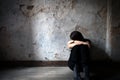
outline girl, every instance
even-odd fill
[[[85,40],[81,33],[77,31],[73,31],[70,35],[70,39],[72,40],[68,41],[67,45],[69,49],[70,48],[71,49],[71,53],[68,61],[68,65],[71,70],[73,70],[74,74],[74,80],[81,80],[80,72],[84,72],[85,76],[84,75],[84,80],[89,80],[89,72],[88,68],[89,56],[90,40],[86,39]]]

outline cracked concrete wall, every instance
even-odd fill
[[[106,29],[107,7],[107,0],[10,0],[12,1],[6,0],[1,0],[0,3],[0,52],[0,56],[1,60],[35,60],[50,61],[63,60],[67,60],[69,56],[70,52],[70,51],[66,46],[67,41],[69,41],[69,37],[70,33],[74,30],[77,30],[83,33],[84,36],[92,41],[91,55],[92,59],[99,60],[107,59],[109,54],[105,52],[106,46],[106,33],[107,27]]]

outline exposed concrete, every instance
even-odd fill
[[[67,67],[32,67],[30,68],[20,68],[12,69],[4,70],[0,72],[0,79],[3,80],[17,80],[15,79],[20,80],[72,80],[73,79],[73,75],[71,70]]]
[[[69,35],[73,30],[77,30],[83,33],[84,36],[92,41],[91,57],[96,60],[107,59],[108,57],[109,53],[106,53],[106,40],[110,40],[106,38],[106,32],[108,28],[106,27],[107,23],[106,21],[107,19],[107,0],[24,0],[11,0],[13,1],[5,0],[1,0],[0,3],[0,54],[0,59],[3,60],[32,60],[37,61],[35,60],[50,61],[63,60],[67,60],[69,56],[70,50],[67,49],[66,44],[69,39]],[[114,56],[118,55],[118,52],[120,51],[115,49],[111,52],[115,53],[113,52],[117,53]],[[116,40],[113,40],[113,42],[116,42]],[[117,44],[115,44],[116,48],[117,48]],[[115,57],[119,59],[119,56]],[[107,49],[111,50],[109,47]],[[109,56],[110,58],[112,55]]]
[[[73,72],[67,67],[24,67],[22,68],[6,69],[0,70],[0,80],[73,80]],[[109,67],[109,68],[104,66],[100,67],[99,65],[98,67],[94,67],[94,71],[90,72],[90,76],[91,80],[120,80],[120,73],[119,66],[116,70],[116,68]]]

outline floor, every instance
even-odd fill
[[[0,80],[73,80],[73,74],[71,70],[67,67],[18,67],[20,68],[16,68],[2,69],[0,71]],[[97,73],[95,74],[96,73],[91,73],[91,80],[120,80],[120,72],[118,70],[114,71],[114,70],[101,71],[100,69],[97,70],[101,73],[97,75]],[[112,71],[112,74],[111,72]],[[107,74],[109,75],[106,75]]]
[[[27,68],[21,68],[7,69],[1,71],[0,74],[0,80],[72,80],[73,75],[72,77],[72,71],[68,69],[70,68],[66,67],[29,67]]]

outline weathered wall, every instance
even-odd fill
[[[120,41],[119,43],[120,39],[120,10],[119,12],[120,6],[120,0],[114,0],[116,1],[112,0],[112,5],[111,3],[112,7],[112,11],[111,9],[112,14],[111,17],[112,15],[111,19],[112,17],[111,24],[111,37],[112,35],[111,42],[112,48],[110,49],[112,49],[111,53],[112,51],[111,55],[114,60],[120,60]]]
[[[92,45],[93,45],[91,50],[92,54],[91,55],[93,59],[99,59],[97,60],[109,58],[108,57],[108,53],[105,52],[106,48],[106,34],[107,26],[106,28],[107,22],[106,23],[107,17],[107,1],[105,0],[1,0],[0,3],[0,54],[1,60],[41,60],[45,61],[60,60],[67,60],[70,52],[68,48],[67,50],[66,44],[69,39],[69,35],[73,30],[77,30],[83,33],[84,36],[92,41]],[[117,38],[117,34],[116,37],[114,38]]]

